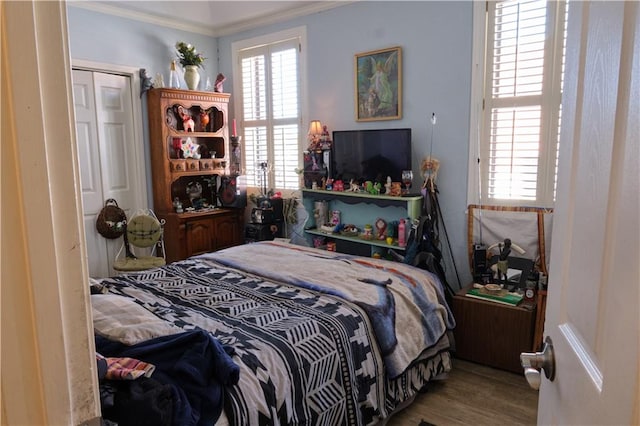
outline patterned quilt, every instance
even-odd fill
[[[453,327],[453,319],[446,305],[441,287],[432,274],[402,264],[357,257],[271,242],[240,246],[170,264],[141,274],[124,275],[103,280],[102,284],[112,293],[129,297],[159,317],[185,330],[200,328],[210,331],[221,343],[235,348],[234,361],[241,367],[239,384],[226,388],[225,412],[231,425],[367,425],[377,423],[404,401],[410,398],[432,378],[450,369],[447,332]]]

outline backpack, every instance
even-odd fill
[[[409,236],[404,258],[404,263],[429,271],[437,276],[446,292],[447,299],[451,298],[454,294],[453,290],[446,279],[445,271],[442,265],[442,251],[438,248],[439,242],[433,224],[431,217],[427,215],[424,215],[413,221]]]

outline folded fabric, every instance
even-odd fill
[[[126,357],[104,357],[97,353],[96,357],[101,365],[100,359],[104,360],[106,364],[106,369],[101,378],[112,380],[134,380],[143,377],[150,377],[155,369],[155,365],[132,358]]]

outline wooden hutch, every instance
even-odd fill
[[[228,123],[228,110],[229,94],[164,88],[148,90],[149,131],[154,209],[158,217],[166,221],[164,234],[167,262],[181,260],[191,256],[241,244],[243,239],[244,208],[217,208],[217,197],[219,177],[229,174],[230,150]],[[190,158],[190,151],[196,148],[200,158]],[[182,212],[175,210],[178,203],[182,205]]]

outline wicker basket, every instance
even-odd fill
[[[118,205],[115,199],[107,199],[104,206],[98,215],[96,222],[96,230],[104,237],[110,239],[116,239],[123,235],[126,229],[126,214]]]

